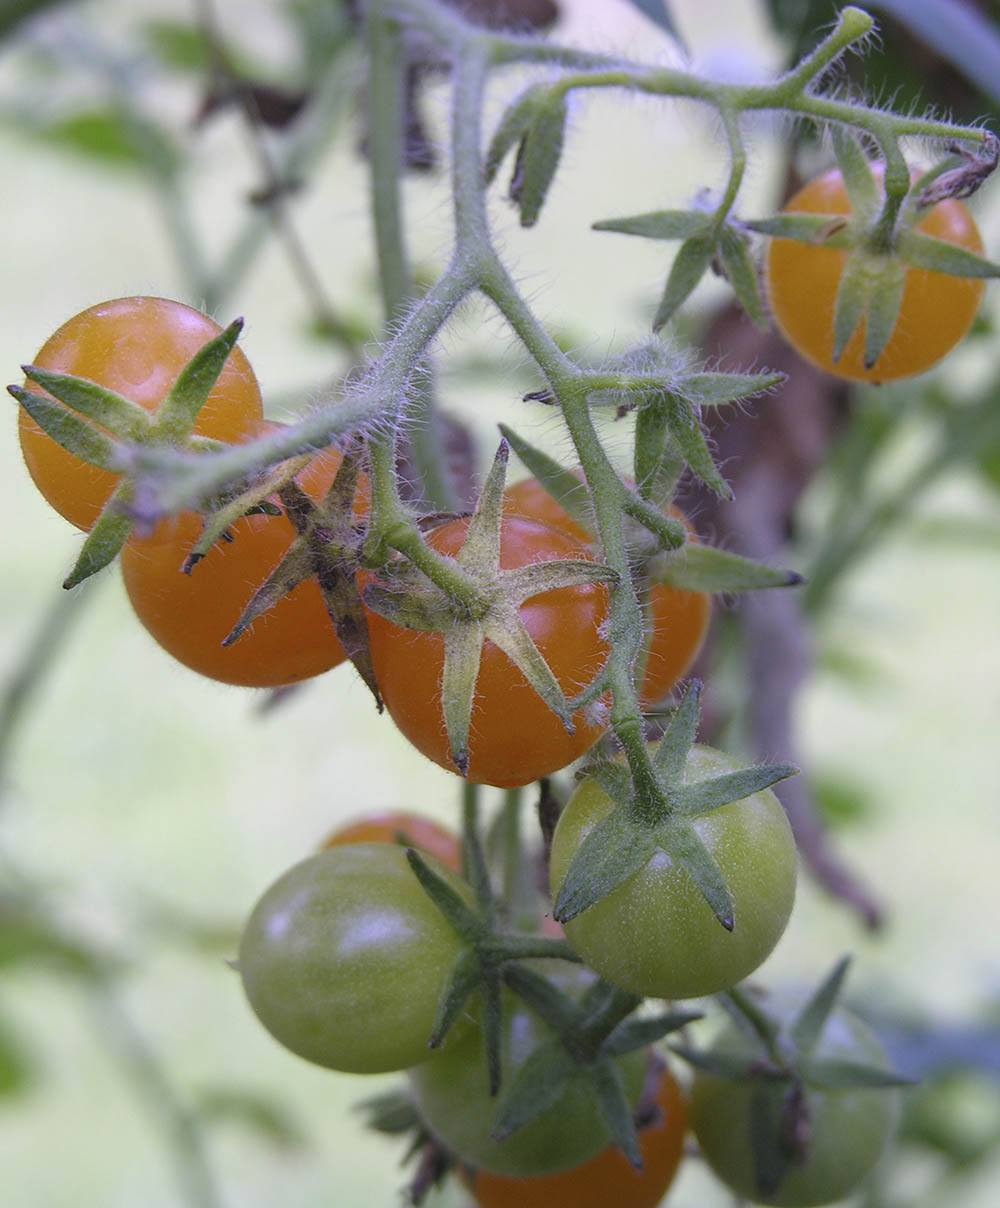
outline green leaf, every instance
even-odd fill
[[[646,213],[629,217],[601,220],[592,224],[592,230],[609,231],[662,240],[685,240],[706,234],[711,227],[712,217],[699,210],[666,210]]]
[[[627,1019],[617,1026],[601,1047],[601,1051],[611,1056],[620,1056],[655,1043],[668,1033],[678,1030],[703,1017],[702,1012],[686,1011],[671,1011],[654,1016]]]
[[[20,1093],[29,1087],[34,1080],[36,1072],[35,1067],[21,1038],[5,1017],[0,1016],[0,1098],[8,1098]]]
[[[798,768],[788,763],[750,767],[692,784],[680,786],[677,790],[679,805],[688,818],[700,817],[720,807],[746,798],[798,773]]]
[[[873,172],[868,158],[853,132],[838,124],[832,128],[832,133],[834,149],[853,213],[865,217],[875,217],[881,202],[881,190]]]
[[[140,441],[148,435],[151,429],[150,415],[146,410],[131,400],[87,379],[50,371],[36,366],[26,365],[21,367],[28,378],[59,401],[122,440]]]
[[[763,394],[783,384],[788,376],[783,373],[766,371],[758,373],[741,374],[716,372],[696,373],[685,375],[677,389],[699,406],[716,406],[746,399]]]
[[[871,265],[868,257],[860,254],[848,257],[844,267],[835,303],[832,360],[838,362],[851,338],[863,319],[868,307],[872,286]]]
[[[135,120],[118,111],[107,109],[94,109],[75,113],[38,129],[37,134],[49,145],[74,152],[102,162],[106,165],[135,170],[146,169],[148,157],[136,134]],[[143,122],[143,140],[155,138],[160,156],[176,163],[177,153],[161,131]]]
[[[804,582],[803,576],[793,571],[772,568],[719,548],[688,541],[680,551],[656,555],[647,562],[645,570],[651,581],[690,591],[727,593],[795,586]]]
[[[557,893],[553,908],[553,918],[562,923],[569,921],[601,900],[639,871],[654,854],[657,844],[649,831],[631,822],[623,810],[617,809],[606,815],[590,832],[580,846]]]
[[[657,332],[664,326],[693,291],[709,267],[716,252],[716,241],[714,236],[692,236],[683,243],[674,261],[653,322],[653,330]]]
[[[866,370],[875,367],[893,332],[900,314],[906,277],[906,269],[901,263],[891,261],[886,264],[884,272],[874,283],[866,314],[864,363]]]
[[[595,1063],[588,1071],[588,1080],[593,1090],[603,1120],[614,1142],[623,1153],[635,1170],[641,1170],[643,1164],[631,1105],[624,1087],[621,1074],[614,1061],[609,1057]]]
[[[732,499],[732,491],[721,475],[713,460],[699,419],[691,402],[673,392],[667,391],[657,397],[657,405],[664,408],[671,434],[692,471],[712,490],[722,498]]]
[[[501,163],[509,151],[520,142],[529,129],[547,94],[547,88],[541,84],[536,84],[527,89],[516,101],[507,108],[491,140],[486,156],[484,167],[485,177],[488,183],[493,181]]]
[[[25,409],[40,427],[60,445],[75,456],[102,469],[118,473],[116,443],[75,413],[46,396],[35,394],[19,386],[9,386],[8,391]]]
[[[797,1063],[797,1067],[807,1085],[812,1088],[822,1090],[859,1089],[913,1086],[916,1080],[899,1075],[884,1067],[840,1058],[804,1058]]]
[[[765,332],[769,327],[769,320],[763,298],[758,270],[746,236],[728,224],[723,227],[720,240],[719,249],[722,268],[742,308],[757,328]]]
[[[164,18],[145,21],[142,32],[144,39],[157,58],[167,67],[179,71],[203,74],[212,66],[209,51],[203,31],[193,24]]]
[[[495,1140],[501,1141],[540,1115],[556,1103],[563,1091],[566,1082],[575,1072],[573,1059],[558,1041],[538,1046],[521,1066],[500,1101],[491,1134]]]
[[[1000,266],[967,249],[950,242],[910,229],[900,234],[896,252],[902,262],[909,266],[962,277],[977,278],[992,278],[1000,276]]]
[[[88,534],[73,568],[63,583],[64,589],[71,589],[110,564],[118,555],[131,534],[134,524],[133,517],[119,506],[131,498],[131,484],[121,484],[115,490]]]
[[[799,1012],[790,1029],[790,1036],[800,1055],[807,1055],[814,1049],[820,1038],[827,1021],[838,1000],[852,958],[846,955],[837,962],[831,972]]]
[[[547,454],[532,445],[506,425],[499,424],[500,431],[523,463],[576,524],[588,532],[595,531],[594,517],[587,489],[579,474],[562,466]]]
[[[181,372],[157,411],[155,427],[157,435],[168,440],[179,440],[190,433],[207,398],[222,371],[243,327],[243,319],[236,319],[221,333],[198,350]]]
[[[562,150],[568,113],[565,97],[560,93],[550,93],[537,109],[532,122],[521,143],[515,175],[510,192],[511,198],[519,205],[521,226],[530,227],[536,223],[559,164]]]

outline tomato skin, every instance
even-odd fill
[[[699,1070],[692,1085],[690,1106],[692,1126],[706,1160],[718,1177],[739,1196],[780,1208],[806,1208],[838,1201],[852,1193],[877,1163],[895,1133],[900,1107],[900,1091],[890,1088],[827,1090],[805,1089],[809,1122],[809,1147],[803,1164],[791,1167],[776,1194],[763,1198],[757,1189],[751,1147],[751,1084],[736,1082]],[[872,1031],[849,1011],[838,1007],[830,1017],[815,1053],[818,1057],[851,1059],[888,1068],[886,1057]],[[751,1041],[735,1027],[728,1028],[712,1046],[713,1051],[746,1054],[754,1051]]]
[[[686,872],[660,851],[637,873],[600,902],[564,924],[567,939],[594,970],[611,983],[641,995],[677,999],[703,996],[729,988],[753,972],[771,952],[785,930],[794,900],[796,877],[796,848],[787,817],[777,797],[768,789],[714,810],[695,820],[695,829],[720,866],[734,900],[735,927],[731,933],[722,927]],[[588,777],[578,786],[559,819],[553,839],[550,870],[553,895],[557,894],[572,860],[588,833],[616,806],[596,781]],[[690,751],[684,780],[691,782],[738,770],[740,765],[720,751],[696,745]]]
[[[429,1061],[408,1071],[413,1098],[423,1121],[449,1152],[465,1163],[485,1171],[519,1178],[551,1174],[585,1163],[609,1144],[609,1136],[589,1087],[582,1079],[571,1079],[553,1104],[529,1123],[499,1142],[491,1137],[498,1099],[490,1096],[481,1026],[475,1018],[467,1020],[464,1031]],[[553,1035],[547,1025],[519,999],[505,991],[501,1035],[501,1095],[529,1056]],[[617,1060],[631,1104],[639,1102],[645,1071],[645,1053],[637,1050]],[[544,972],[566,992],[581,995],[594,978],[586,970],[560,963]]]
[[[658,1119],[640,1130],[639,1137],[643,1166],[641,1171],[636,1171],[617,1147],[608,1146],[587,1162],[569,1170],[528,1179],[462,1169],[459,1174],[480,1208],[633,1208],[657,1208],[675,1177],[683,1155],[684,1140],[688,1125],[688,1114],[683,1092],[670,1072],[664,1069],[657,1086],[656,1101],[660,1114]]]
[[[711,597],[707,593],[683,590],[666,584],[653,584],[649,592],[647,624],[651,626],[652,632],[640,694],[642,708],[650,708],[663,700],[692,665],[704,642],[711,615]],[[505,491],[506,511],[547,523],[568,533],[585,545],[593,543],[594,537],[575,522],[537,479],[528,478],[510,487]],[[670,507],[670,515],[684,523],[692,540],[698,540],[681,509]]]
[[[897,324],[884,350],[871,370],[864,367],[864,323],[852,336],[838,362],[832,360],[835,301],[847,254],[842,250],[773,237],[766,253],[765,277],[772,313],[782,334],[801,356],[827,372],[853,381],[884,382],[919,374],[934,365],[964,338],[976,317],[985,282],[916,268],[907,269],[903,300]],[[959,200],[945,200],[932,207],[914,229],[981,254],[983,246],[979,231],[967,207]],[[840,173],[835,169],[807,183],[787,202],[784,212],[850,214],[852,208]],[[881,180],[882,165],[872,165]]]
[[[111,389],[152,412],[156,410],[191,357],[223,330],[214,320],[187,305],[164,298],[139,296],[115,299],[92,306],[67,321],[45,342],[32,363],[42,368],[83,377]],[[84,462],[60,446],[21,408],[19,414],[19,434],[25,463],[36,486],[53,508],[81,530],[89,531],[117,484],[118,476]],[[195,423],[193,433],[234,443],[246,438],[262,418],[260,387],[244,352],[235,346]],[[45,393],[29,380],[25,385],[37,393]]]
[[[249,1003],[265,1028],[289,1050],[318,1065],[346,1072],[373,1073],[404,1069],[432,1056],[427,1044],[446,977],[461,950],[461,941],[419,884],[402,848],[388,843],[353,844],[324,850],[293,866],[268,889],[251,913],[240,943],[238,965]],[[468,901],[472,890],[429,855],[426,862]]]
[[[336,829],[321,844],[322,849],[357,843],[401,843],[431,854],[449,869],[461,873],[463,865],[462,843],[455,834],[427,817],[406,810],[374,812]]]
[[[194,511],[163,519],[149,537],[131,536],[121,554],[121,567],[128,596],[140,621],[157,642],[178,661],[202,675],[229,684],[248,687],[274,687],[294,683],[329,670],[346,659],[315,578],[302,582],[255,622],[231,647],[222,646],[249,600],[286,553],[297,533],[287,516],[252,515],[242,518],[231,526],[232,542],[219,541],[188,575],[181,572],[181,565],[201,534],[203,517]],[[321,500],[341,466],[341,453],[332,447],[319,453],[295,480],[313,500]],[[360,483],[354,511],[359,514],[368,507],[367,482]],[[258,433],[273,425],[259,424]]]
[[[607,727],[589,720],[581,710],[574,718],[575,731],[571,736],[506,655],[488,639],[484,644],[471,719],[469,781],[503,787],[520,787],[568,765],[590,748]],[[440,633],[404,629],[371,612],[368,617],[373,665],[385,705],[400,731],[428,758],[453,772],[440,698],[445,642]],[[568,697],[586,685],[605,663],[609,649],[601,631],[607,618],[608,594],[602,583],[556,589],[530,598],[521,608],[521,619]],[[586,548],[565,533],[519,516],[504,518],[501,542],[501,567],[508,569],[544,560],[589,558]],[[453,520],[427,535],[429,545],[441,553],[453,556],[462,546],[469,520]]]

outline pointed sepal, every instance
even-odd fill
[[[27,365],[22,367],[28,379],[39,386],[67,407],[105,429],[121,441],[141,441],[151,430],[151,420],[148,412],[130,399],[87,379]]]
[[[155,427],[158,437],[172,441],[181,440],[190,433],[202,408],[224,367],[225,363],[232,351],[243,327],[243,319],[236,319],[225,330],[198,350],[178,376],[171,389],[157,410]]]
[[[683,243],[674,261],[653,321],[653,332],[659,332],[691,294],[709,268],[716,253],[717,243],[714,234],[692,236]]]
[[[666,553],[656,555],[646,563],[645,572],[652,582],[666,584],[683,590],[710,593],[730,593],[795,586],[806,582],[799,572],[770,567],[726,550],[693,542],[687,542],[683,549],[674,554]]]

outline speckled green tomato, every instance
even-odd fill
[[[610,1137],[587,1081],[573,1078],[553,1104],[533,1120],[498,1143],[491,1135],[499,1099],[490,1097],[482,1028],[471,1020],[465,1030],[430,1061],[408,1072],[417,1109],[430,1130],[452,1154],[471,1166],[497,1174],[520,1177],[545,1175],[574,1167],[596,1155],[610,1143]],[[539,1017],[514,995],[504,994],[502,1032],[501,1094],[539,1045],[552,1039],[553,1033]],[[617,1061],[631,1103],[638,1103],[645,1072],[645,1052],[636,1050]],[[563,989],[582,992],[594,979],[587,971],[567,965],[554,970],[545,970]]]
[[[733,898],[735,926],[730,933],[719,923],[687,872],[660,849],[647,864],[609,895],[564,925],[567,938],[593,969],[610,982],[641,995],[668,998],[699,997],[729,988],[753,972],[771,952],[785,929],[794,901],[796,878],[796,850],[788,820],[777,797],[768,789],[714,810],[694,820],[695,829],[721,869]],[[583,779],[559,819],[553,840],[550,871],[553,895],[557,894],[573,858],[588,834],[616,806],[594,778]],[[738,770],[741,766],[721,751],[696,745],[689,753],[684,781],[695,782]]]
[[[806,1089],[806,1107],[809,1121],[808,1146],[803,1163],[791,1166],[776,1192],[762,1196],[757,1184],[751,1147],[753,1085],[698,1071],[693,1084],[690,1104],[692,1125],[704,1157],[717,1176],[740,1197],[780,1208],[806,1208],[838,1201],[852,1193],[875,1166],[893,1138],[899,1116],[901,1093],[895,1088]],[[886,1056],[869,1028],[849,1011],[839,1008],[830,1017],[815,1051],[817,1057],[846,1059],[889,1068]],[[711,1048],[725,1053],[748,1054],[754,1051],[753,1041],[733,1026],[722,1034]]]
[[[267,1030],[291,1051],[318,1065],[346,1072],[373,1073],[407,1068],[432,1056],[428,1045],[437,1006],[449,972],[462,947],[459,938],[419,884],[400,846],[382,843],[364,843],[325,849],[292,867],[270,887],[253,910],[240,942],[238,966],[250,1005]],[[423,859],[461,894],[471,901],[470,887],[426,853]]]

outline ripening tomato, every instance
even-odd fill
[[[230,646],[222,646],[253,594],[283,558],[297,533],[288,517],[259,514],[244,517],[231,526],[232,542],[219,541],[188,575],[180,568],[201,534],[203,517],[197,512],[186,512],[164,519],[147,538],[132,534],[121,554],[121,567],[129,599],[142,625],[171,656],[202,675],[230,684],[251,687],[273,687],[294,683],[329,670],[346,659],[316,579],[304,580],[259,618]],[[332,447],[319,453],[295,480],[315,501],[321,500],[333,480],[342,460],[340,452]],[[360,481],[354,511],[359,514],[368,509],[368,482]],[[258,431],[266,431],[271,425],[258,423]]]
[[[683,1155],[688,1119],[684,1096],[675,1078],[665,1067],[656,1088],[657,1117],[638,1131],[643,1166],[640,1172],[635,1170],[617,1147],[609,1146],[585,1163],[566,1171],[532,1178],[520,1178],[460,1168],[460,1176],[480,1208],[657,1208],[675,1177]]]
[[[121,298],[97,304],[71,318],[46,341],[33,361],[39,367],[85,378],[125,396],[152,413],[157,409],[192,356],[223,330],[213,319],[182,303],[162,298],[140,296]],[[58,444],[21,407],[18,429],[25,463],[36,486],[53,508],[83,531],[91,528],[116,486],[119,477],[81,460]],[[262,416],[261,394],[255,375],[241,348],[234,347],[193,428],[195,434],[230,442],[246,439],[255,429]],[[40,389],[29,380],[25,385],[37,393]]]
[[[890,1087],[850,1087],[838,1089],[817,1089],[805,1084],[805,1113],[809,1121],[804,1159],[790,1166],[777,1191],[764,1195],[758,1186],[752,1148],[753,1131],[763,1126],[759,1111],[755,1112],[753,1082],[735,1081],[699,1069],[692,1085],[690,1110],[692,1126],[705,1159],[719,1179],[740,1197],[780,1208],[805,1208],[832,1203],[852,1194],[872,1170],[892,1140],[900,1110],[901,1090]],[[814,1053],[815,1057],[890,1068],[884,1052],[871,1030],[849,1011],[837,1007],[828,1019]],[[745,1033],[731,1025],[713,1044],[712,1051],[736,1056],[752,1055],[757,1049]]]
[[[929,369],[963,339],[976,317],[984,287],[983,279],[967,278],[916,268],[907,269],[901,311],[889,341],[872,369],[864,367],[864,323],[855,331],[838,361],[832,361],[835,305],[847,251],[783,238],[772,238],[766,254],[766,283],[772,311],[781,333],[804,358],[831,374],[852,380],[882,382],[911,376]],[[979,231],[967,207],[959,200],[945,200],[930,208],[914,229],[981,255],[983,246]],[[785,213],[851,214],[852,209],[840,171],[835,169],[807,183],[785,205]],[[881,180],[882,165],[872,165]]]
[[[652,630],[640,694],[640,704],[647,709],[662,701],[692,665],[705,639],[711,614],[711,598],[707,593],[683,590],[669,585],[653,583],[649,592],[647,622]],[[507,513],[521,515],[550,524],[568,533],[586,545],[594,540],[593,536],[575,522],[537,479],[529,478],[510,486],[505,493]],[[692,540],[698,540],[681,509],[670,507],[670,514],[684,523]]]
[[[482,1027],[473,1016],[464,1021],[463,1031],[430,1060],[408,1071],[415,1104],[424,1123],[448,1151],[463,1162],[478,1169],[519,1178],[546,1175],[575,1167],[595,1156],[610,1143],[610,1136],[588,1082],[582,1078],[569,1078],[553,1103],[539,1115],[498,1142],[492,1135],[499,1099],[490,1095]],[[539,1046],[553,1039],[553,1033],[540,1017],[511,993],[504,992],[501,1031],[501,1096]],[[568,994],[581,996],[595,980],[588,970],[559,962],[546,962],[546,975]],[[616,1061],[630,1101],[634,1106],[640,1097],[646,1066],[645,1052],[636,1049]]]
[[[415,848],[434,855],[443,865],[461,873],[463,865],[462,843],[456,835],[431,819],[416,813],[404,811],[385,811],[371,813],[338,828],[325,839],[321,847],[326,848],[357,843],[394,843]]]
[[[402,848],[386,843],[350,845],[324,850],[293,866],[269,888],[252,911],[239,944],[238,967],[250,1005],[266,1029],[289,1050],[316,1064],[345,1072],[374,1073],[408,1068],[433,1056],[428,1045],[440,997],[463,943],[417,880]],[[428,855],[427,863],[458,893],[471,903],[471,887]],[[448,1052],[448,1042],[434,1057]]]
[[[471,719],[469,781],[504,787],[522,786],[567,766],[591,747],[606,727],[581,712],[574,717],[575,730],[571,735],[507,656],[489,640],[484,643]],[[399,729],[424,756],[453,771],[440,696],[445,643],[441,633],[405,629],[372,612],[368,617],[372,662],[385,705]],[[587,584],[548,591],[527,600],[520,611],[522,621],[567,697],[582,689],[603,666],[609,649],[602,633],[607,617],[608,597],[604,584]],[[589,558],[586,548],[567,534],[520,516],[504,518],[501,542],[501,565],[505,570],[544,560]],[[453,555],[461,548],[469,521],[463,518],[448,522],[427,535],[428,544],[442,554]]]
[[[570,943],[596,972],[611,983],[640,995],[667,998],[699,997],[730,988],[755,970],[767,957],[783,934],[792,910],[796,881],[796,848],[783,805],[769,788],[696,817],[693,827],[720,867],[733,898],[735,925],[731,932],[722,927],[689,875],[664,850],[656,851],[646,865],[603,899],[563,925]],[[550,869],[552,890],[556,895],[578,850],[595,826],[616,807],[595,777],[587,777],[579,784],[560,817],[553,838]],[[705,746],[693,746],[688,756],[684,781],[696,782],[736,771],[740,766],[724,753]]]

